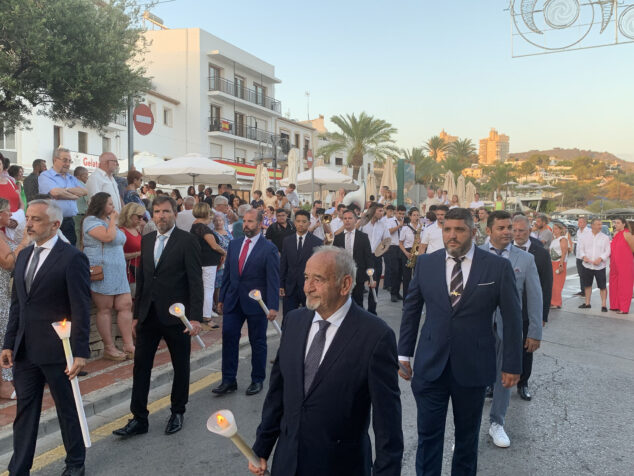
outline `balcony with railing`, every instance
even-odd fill
[[[234,97],[273,111],[281,115],[281,102],[258,91],[239,85],[224,78],[216,77],[209,77],[209,91],[219,91]]]
[[[123,112],[124,113],[119,113],[114,115],[111,119],[111,123],[113,123],[123,127],[127,126],[127,113]]]
[[[270,142],[274,136],[274,134],[252,126],[249,126],[241,122],[235,123],[237,122],[227,119],[209,117],[209,132],[219,132],[224,133],[258,142]]]

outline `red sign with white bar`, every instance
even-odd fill
[[[147,105],[143,104],[138,104],[135,108],[133,112],[133,121],[135,128],[140,135],[148,135],[152,131],[154,124],[154,118],[151,109]]]

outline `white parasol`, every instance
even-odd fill
[[[166,161],[160,164],[149,166],[143,168],[143,175],[146,180],[154,180],[159,184],[182,185],[196,184],[196,182],[208,184],[236,184],[236,172],[233,168],[210,159],[206,156],[196,153],[192,153]]]

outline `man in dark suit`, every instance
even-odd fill
[[[246,395],[253,395],[262,391],[265,372],[267,349],[266,333],[268,321],[276,318],[279,305],[279,293],[280,285],[279,276],[280,262],[277,248],[261,235],[262,212],[252,209],[245,213],[243,220],[244,238],[232,240],[229,245],[218,305],[220,312],[224,311],[222,335],[222,383],[213,389],[213,393],[222,395],[238,390],[236,380],[238,365],[239,341],[243,324],[247,321],[249,338],[252,352],[251,362],[252,366],[251,383],[246,391]],[[259,304],[249,297],[249,292],[255,289],[259,290],[270,313],[265,317]]]
[[[295,234],[295,228],[288,218],[288,214],[286,210],[282,208],[276,209],[276,222],[270,225],[266,230],[265,237],[275,245],[280,253],[282,252],[283,243],[286,237]]]
[[[89,264],[85,255],[57,237],[57,233],[63,218],[62,210],[51,201],[37,199],[30,202],[26,214],[26,232],[35,243],[20,252],[16,260],[10,314],[1,357],[3,369],[13,367],[14,384],[17,397],[17,412],[14,422],[14,452],[8,468],[11,475],[25,475],[30,473],[35,450],[44,389],[44,384],[48,385],[56,406],[63,440],[67,454],[63,476],[84,475],[85,448],[70,381],[81,371],[90,355],[89,343],[91,298]],[[68,370],[62,343],[52,326],[53,322],[66,320],[72,323],[70,341],[74,359],[73,367]]]
[[[441,473],[445,423],[449,399],[451,398],[455,425],[455,450],[453,455],[452,474],[476,475],[478,439],[486,386],[492,384],[496,378],[496,352],[492,318],[494,311],[499,307],[503,324],[502,384],[507,388],[517,384],[521,368],[521,343],[522,335],[520,299],[516,289],[513,269],[509,261],[473,246],[475,231],[472,215],[468,209],[454,208],[447,213],[443,227],[444,249],[418,257],[414,275],[404,304],[398,349],[400,361],[406,371],[398,371],[403,378],[412,380],[412,388],[418,407],[418,447],[416,461],[416,475],[428,474],[437,475]],[[409,359],[414,355],[422,310],[426,305],[426,318],[420,333],[420,341],[415,354],[413,378]],[[431,275],[441,279],[430,279]]]
[[[260,467],[248,466],[253,473],[263,475],[272,450],[276,446],[272,467],[272,476],[370,476],[400,476],[403,449],[400,394],[396,372],[398,368],[394,333],[382,320],[366,312],[352,301],[349,297],[355,273],[355,263],[348,252],[334,247],[322,247],[308,260],[304,288],[307,298],[307,309],[298,309],[289,314],[271,374],[270,386],[263,408],[262,419],[253,449],[260,458]],[[371,443],[368,433],[371,411],[375,441],[375,459],[373,464]]]
[[[147,404],[154,358],[160,339],[164,339],[169,350],[174,373],[171,395],[171,414],[165,429],[166,435],[181,431],[189,393],[191,336],[197,335],[201,328],[203,296],[201,254],[200,246],[193,235],[176,227],[175,222],[177,210],[176,202],[169,196],[158,196],[152,202],[153,218],[158,231],[144,235],[141,245],[141,264],[137,274],[137,279],[133,327],[136,333],[136,343],[133,374],[133,384],[130,409],[134,417],[123,427],[112,433],[118,436],[131,436],[148,432],[148,413]],[[189,331],[180,320],[169,313],[169,307],[175,303],[182,303],[194,330]]]
[[[513,219],[513,225],[514,245],[532,254],[534,258],[538,273],[542,292],[543,303],[542,304],[542,324],[544,327],[548,320],[552,291],[553,279],[553,275],[550,255],[539,240],[530,236],[530,224],[527,218],[521,215],[516,215]],[[526,293],[522,295],[523,303],[522,307],[523,323],[523,330],[524,348],[522,360],[522,372],[517,387],[518,393],[523,400],[530,401],[532,397],[528,388],[528,381],[532,372],[533,352],[528,352],[526,341],[528,332],[529,324]]]
[[[295,224],[296,233],[285,238],[282,250],[280,264],[280,294],[283,298],[283,313],[284,319],[289,311],[305,306],[306,297],[303,290],[304,282],[304,272],[308,259],[312,256],[314,248],[323,245],[322,240],[307,232],[310,222],[310,213],[304,210],[298,210],[295,214]]]
[[[367,274],[367,269],[374,267],[374,256],[371,250],[370,242],[366,233],[356,229],[357,217],[354,212],[350,210],[346,210],[343,215],[343,224],[344,232],[336,235],[333,244],[334,246],[346,249],[352,255],[357,268],[356,275],[356,283],[352,291],[352,300],[362,308],[365,283],[370,281]],[[376,302],[371,291],[368,296],[368,311],[376,315]],[[376,280],[371,287],[376,286]]]

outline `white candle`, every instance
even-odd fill
[[[79,385],[78,378],[74,377],[71,382],[74,398],[79,420],[84,442],[86,448],[91,447],[91,443],[90,434],[84,409]],[[71,369],[74,361],[70,344],[71,326],[71,322],[65,319],[62,321],[52,323],[54,330],[62,341],[68,369]]]
[[[368,268],[366,272],[369,277],[369,281],[371,285],[374,284],[373,276],[374,272],[374,269],[372,268]],[[375,289],[376,288],[372,287],[370,289],[376,302],[378,302],[378,301]]]
[[[237,426],[234,415],[230,410],[219,410],[211,415],[207,422],[207,427],[208,431],[221,435],[230,439],[235,445],[252,464],[259,468],[260,466],[260,460],[237,432]],[[270,475],[269,471],[265,471],[264,475]]]
[[[178,317],[189,331],[193,331],[193,327],[188,319],[185,315],[185,306],[180,303],[176,303],[169,307],[169,311],[173,316]],[[205,344],[199,335],[197,335],[192,337],[197,341],[201,348],[205,349],[206,345]]]
[[[260,290],[255,289],[249,292],[249,297],[257,301],[263,310],[267,317],[269,313],[269,310],[262,298]],[[283,333],[278,323],[274,320],[270,321],[280,336]]]

